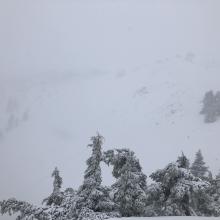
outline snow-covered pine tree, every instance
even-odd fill
[[[100,164],[102,160],[102,149],[103,139],[104,139],[100,134],[96,134],[98,135],[91,138],[92,143],[88,145],[88,146],[92,148],[92,153],[91,157],[87,160],[87,168],[84,175],[84,181],[82,185],[79,189],[78,192],[79,200],[78,200],[76,208],[78,213],[79,214],[82,208],[87,208],[95,212],[109,212],[114,210],[115,205],[111,200],[109,196],[109,190],[107,187],[103,187],[101,184],[102,180],[101,173],[101,169]]]
[[[183,151],[181,155],[181,156],[178,157],[177,162],[179,168],[182,168],[189,169],[190,165],[189,160],[184,154]]]
[[[19,201],[13,198],[6,200],[2,200],[4,201],[0,202],[0,206],[1,210],[0,210],[2,215],[7,214],[11,215],[18,214],[16,220],[52,220],[50,213],[47,212],[47,209],[46,209],[32,205],[29,203],[23,201]]]
[[[204,114],[205,116],[204,122],[205,121],[207,123],[211,123],[215,122],[217,118],[216,119],[216,114],[214,106],[215,102],[215,96],[212,90],[207,92],[206,91],[203,101],[203,107],[200,113],[200,114]]]
[[[193,175],[200,178],[205,179],[207,180],[208,174],[208,167],[206,166],[205,165],[204,159],[202,153],[200,149],[197,153],[196,152],[194,163],[193,161],[192,165],[190,169]]]
[[[216,205],[218,206],[214,200],[212,199],[216,196],[214,196],[215,186],[215,180],[213,179],[211,171],[209,171],[207,166],[205,164],[203,156],[201,150],[199,150],[196,154],[195,159],[190,169],[193,175],[209,183],[209,187],[207,187],[205,191],[203,189],[201,192],[201,190],[196,193],[194,193],[194,202],[196,205],[196,211],[198,215],[207,215],[205,216],[217,215],[218,212],[216,210]]]
[[[215,95],[212,90],[207,92],[206,93],[203,100],[203,107],[200,113],[205,115],[205,117],[204,121],[207,123],[211,123],[215,122],[220,115],[220,91],[218,91]]]
[[[140,216],[144,214],[145,207],[146,203],[146,177],[143,173],[139,161],[135,156],[134,152],[133,152],[128,149],[118,149],[114,151],[112,150],[105,152],[104,160],[109,166],[109,164],[113,165],[113,175],[116,179],[116,182],[112,186],[114,196],[114,200],[117,205],[122,216]]]
[[[210,182],[214,181],[213,180],[213,175],[211,171],[208,171],[207,181],[208,180]]]
[[[155,215],[164,216],[183,216],[196,215],[195,209],[196,209],[194,201],[194,193],[204,192],[209,185],[208,183],[202,180],[197,177],[193,176],[188,167],[188,160],[183,153],[178,159],[176,163],[171,163],[164,168],[153,173],[149,176],[157,183],[154,189],[151,185],[151,191],[147,193],[152,193],[151,197],[148,197],[148,205],[149,203],[149,199],[157,199],[157,201],[153,201],[154,206],[147,207],[147,212],[152,215],[152,210],[157,210],[160,212]]]
[[[213,216],[220,216],[220,176],[219,174],[214,178],[209,178],[210,186],[208,190],[207,190],[209,206],[208,213]],[[201,198],[203,199],[203,201],[207,202],[207,196],[205,198]],[[202,197],[202,195],[199,196]]]
[[[147,196],[146,200],[146,204],[144,216],[150,217],[161,216],[163,215],[163,211],[162,208],[164,204],[164,194],[162,184],[159,182],[154,183],[150,184],[147,188],[146,194]]]
[[[0,208],[1,214],[7,214],[11,215],[14,214],[18,214],[17,220],[72,220],[77,219],[75,213],[75,207],[76,203],[79,199],[74,190],[70,188],[68,188],[63,192],[60,191],[62,182],[62,178],[59,176],[59,172],[57,168],[53,171],[52,177],[54,177],[54,189],[52,194],[48,198],[44,200],[46,206],[38,207],[30,204],[29,202],[19,201],[13,198],[0,202]]]
[[[165,208],[164,207],[165,195],[169,193],[165,193],[166,191],[166,187],[162,184],[163,183],[159,181],[155,183],[153,183],[148,187],[147,192],[147,206],[145,211],[145,215],[150,217],[151,216],[159,216],[164,215],[164,212]],[[179,168],[183,168],[187,170],[189,169],[189,161],[187,157],[185,156],[183,152],[182,151],[182,155],[178,157],[176,164],[177,167]]]
[[[219,170],[216,176],[217,177],[215,178],[220,180],[220,170]]]
[[[62,178],[60,177],[58,168],[56,167],[52,173],[52,177],[54,178],[53,185],[53,191],[51,195],[47,198],[43,200],[43,203],[46,203],[47,206],[56,205],[58,206],[61,205],[63,198],[63,192],[61,192],[62,180]]]
[[[79,198],[77,195],[77,192],[71,188],[67,188],[63,193],[63,198],[62,203],[58,206],[52,206],[48,207],[50,215],[51,215],[52,219],[53,220],[72,220],[77,219],[76,213],[75,210],[76,204]]]

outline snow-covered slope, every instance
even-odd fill
[[[217,171],[220,166],[218,154],[220,153],[218,146],[220,122],[205,124],[202,117],[199,113],[201,106],[200,102],[205,92],[210,89],[218,89],[218,67],[213,68],[211,73],[207,74],[207,70],[199,59],[193,63],[174,56],[162,63],[153,62],[135,69],[128,69],[123,71],[123,76],[117,72],[79,77],[70,74],[66,76],[61,74],[55,77],[51,76],[36,80],[28,81],[26,87],[19,88],[19,80],[13,91],[6,88],[6,96],[1,99],[2,104],[1,119],[1,144],[5,152],[1,155],[1,166],[7,165],[10,174],[5,173],[5,187],[8,183],[7,175],[11,175],[14,180],[19,180],[22,188],[23,180],[19,179],[20,171],[32,176],[33,168],[37,174],[34,182],[42,186],[50,183],[49,172],[55,165],[59,166],[64,176],[64,182],[71,184],[79,185],[84,169],[84,163],[89,153],[86,146],[89,141],[89,137],[98,131],[105,136],[106,140],[105,144],[107,149],[111,147],[129,147],[135,151],[141,160],[145,173],[149,175],[153,171],[176,159],[177,155],[183,150],[192,160],[198,147],[202,149],[206,160],[212,170]],[[36,178],[40,176],[48,182],[43,184]],[[108,182],[110,171],[106,173],[105,181]],[[25,85],[26,81],[22,80],[21,85]]]
[[[217,218],[203,217],[156,217],[157,220],[202,220],[200,219],[207,220],[213,220]],[[155,220],[155,216],[154,218],[145,217],[139,218],[141,217],[131,217],[129,218],[120,218],[123,220]],[[117,220],[117,218],[113,218],[115,219],[109,219],[112,220]]]

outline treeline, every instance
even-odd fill
[[[202,102],[203,103],[203,107],[201,111],[200,110],[200,114],[202,114],[206,117],[204,117],[204,122],[207,123],[212,123],[217,121],[217,120],[220,116],[220,91],[218,91],[214,94],[215,93],[211,90],[207,92],[206,92]]]
[[[103,137],[99,135],[92,137],[90,146],[92,150],[91,156],[87,161],[87,168],[84,174],[84,181],[77,191],[71,188],[62,189],[62,179],[57,168],[52,172],[53,182],[53,190],[51,194],[43,200],[42,207],[37,207],[29,203],[23,201],[19,201],[13,198],[0,202],[1,214],[17,214],[17,220],[100,220],[112,217],[137,216],[204,216],[220,216],[220,177],[219,175],[214,178],[205,163],[202,154],[200,150],[196,153],[195,160],[191,165],[185,154],[180,155],[174,163],[169,163],[165,168],[158,170],[149,176],[154,182],[148,186],[146,181],[147,177],[142,171],[141,165],[134,152],[128,149],[119,149],[109,150],[105,152],[102,151]],[[101,169],[100,164],[103,162],[112,167],[112,174],[115,178],[115,182],[111,187],[103,186],[102,181]]]

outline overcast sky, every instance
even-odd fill
[[[220,168],[220,158],[219,137],[220,121],[209,125],[205,124],[200,113],[202,97],[207,90],[220,90],[220,15],[220,0],[137,0],[84,0],[80,1],[72,0],[39,0],[35,1],[25,0],[0,0],[0,146],[0,167],[1,171],[0,186],[0,200],[12,197],[38,204],[52,191],[52,180],[49,175],[55,166],[59,167],[64,180],[64,187],[72,187],[77,189],[82,181],[85,162],[91,151],[86,147],[89,142],[89,137],[100,131],[105,138],[104,149],[119,147],[128,147],[136,152],[147,175],[156,169],[161,168],[175,159],[183,151],[192,160],[196,151],[201,148],[207,163],[215,174]],[[104,167],[104,184],[111,184],[110,169]]]

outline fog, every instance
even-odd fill
[[[83,173],[86,166],[85,162],[91,151],[87,146],[90,142],[89,138],[99,132],[105,137],[104,150],[119,147],[128,147],[135,151],[141,162],[144,171],[148,176],[155,170],[163,167],[168,163],[175,160],[182,150],[192,161],[196,151],[200,148],[209,167],[215,175],[220,168],[220,158],[219,137],[220,121],[210,124],[204,124],[203,117],[199,113],[201,109],[201,100],[207,90],[220,90],[220,33],[219,16],[220,2],[216,0],[184,0],[180,1],[168,0],[108,0],[68,0],[62,1],[54,0],[22,1],[10,0],[0,0],[0,167],[1,171],[0,188],[0,200],[12,197],[38,204],[52,191],[51,172],[55,166],[59,167],[64,183],[64,187],[78,188],[83,179]],[[108,185],[112,184],[111,169],[103,166],[103,182]]]

